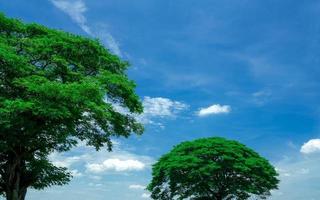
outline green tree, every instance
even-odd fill
[[[49,186],[66,184],[70,180],[71,176],[67,169],[54,166],[48,159],[48,155],[54,151],[62,152],[70,150],[80,140],[97,149],[106,146],[111,150],[112,146],[111,137],[127,137],[133,133],[141,134],[143,130],[142,125],[136,121],[131,113],[141,113],[143,109],[140,101],[135,92],[135,83],[127,78],[126,71],[128,64],[112,54],[98,41],[57,30],[53,30],[36,24],[25,24],[18,20],[10,19],[1,14],[0,19],[0,179],[0,195],[4,195],[7,200],[23,200],[29,187],[36,189],[42,189]],[[114,108],[115,104],[120,105],[128,110],[128,114],[120,113]]]
[[[182,143],[176,146],[167,154],[161,157],[157,163],[153,165],[153,178],[147,189],[152,193],[151,198],[162,200],[181,199],[204,200],[216,200],[247,199],[251,196],[263,199],[270,195],[270,190],[277,189],[278,179],[278,175],[272,165],[265,159],[261,157],[255,152],[239,142],[227,140],[223,138],[214,137],[212,138],[206,138]]]

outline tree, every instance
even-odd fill
[[[212,137],[182,143],[176,146],[168,153],[161,157],[157,163],[153,165],[153,169],[152,173],[153,177],[151,182],[147,188],[151,193],[152,199],[165,200],[175,199],[210,200],[216,200],[247,199],[253,195],[262,199],[270,195],[270,190],[277,189],[278,179],[276,178],[278,174],[265,158],[260,157],[257,153],[238,142],[216,137]]]
[[[127,137],[134,133],[141,134],[143,130],[142,125],[136,121],[133,113],[142,113],[143,109],[140,101],[135,92],[135,83],[127,78],[126,71],[129,64],[111,53],[98,41],[57,30],[53,30],[36,24],[25,24],[18,20],[10,19],[0,14],[0,179],[0,195],[4,195],[7,200],[23,200],[29,187],[40,189],[54,185],[64,185],[72,178],[66,168],[56,167],[48,160],[48,155],[54,151],[62,152],[67,151],[76,145],[78,141],[85,141],[87,145],[94,146],[97,150],[106,145],[110,151],[112,147],[111,137]],[[114,105],[120,105],[127,110],[127,114],[117,111]]]

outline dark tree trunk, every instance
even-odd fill
[[[6,197],[7,200],[24,200],[26,195],[27,189],[26,187],[22,187],[21,184],[21,164],[22,162],[19,156],[12,154],[13,155],[9,155],[9,160],[7,165],[6,176],[6,189],[5,193]]]
[[[22,188],[21,190],[20,188],[18,192],[17,190],[11,191],[7,193],[8,195],[6,199],[9,200],[25,200],[25,195],[26,197],[27,190],[26,188]]]
[[[222,192],[220,193],[216,193],[215,195],[215,199],[218,200],[222,200],[226,197],[225,196]]]

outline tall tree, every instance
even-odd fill
[[[263,199],[270,195],[270,190],[277,189],[278,180],[276,171],[272,165],[265,159],[260,156],[255,152],[239,142],[227,140],[223,138],[214,137],[210,138],[200,139],[188,142],[184,142],[174,147],[169,153],[162,156],[159,160],[153,167],[153,178],[147,189],[152,193],[151,198],[159,200],[185,199],[200,200],[226,200],[237,199],[242,200],[247,199],[252,196]]]
[[[23,200],[29,187],[40,189],[54,185],[64,185],[72,178],[66,168],[56,167],[48,159],[48,155],[54,151],[62,152],[70,150],[80,140],[98,149],[106,145],[111,150],[112,146],[111,137],[127,137],[133,133],[142,134],[143,126],[135,120],[133,113],[141,113],[143,109],[140,101],[135,92],[135,83],[127,78],[126,71],[128,63],[113,55],[98,41],[57,30],[53,30],[36,24],[25,24],[18,20],[10,19],[1,14],[0,19],[0,179],[0,195],[4,195],[7,200]],[[120,105],[128,110],[128,114],[120,113],[114,108],[115,104]]]

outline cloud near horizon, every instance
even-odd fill
[[[81,144],[79,145],[68,153],[61,153],[53,152],[49,157],[55,166],[61,167],[65,167],[69,169],[75,177],[84,176],[92,177],[94,179],[100,179],[92,174],[101,174],[107,172],[126,172],[141,171],[150,168],[150,164],[154,162],[152,158],[147,156],[134,154],[124,150],[120,150],[120,144],[114,141],[115,145],[112,152],[108,152],[105,148],[97,153],[93,147],[85,146]]]

